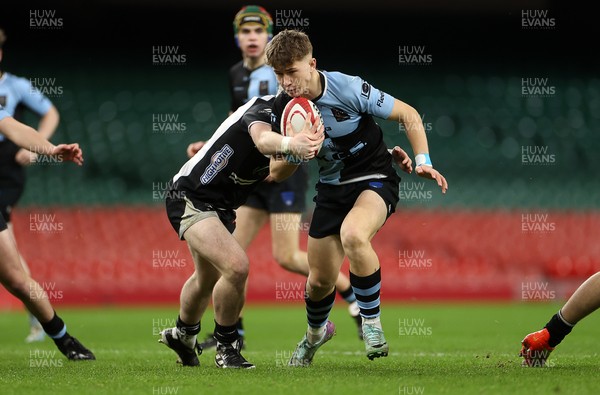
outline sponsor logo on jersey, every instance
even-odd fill
[[[364,98],[369,99],[371,90],[371,86],[369,83],[365,82],[363,82],[361,90],[361,96],[366,97]]]
[[[380,92],[380,96],[378,100],[377,101],[377,106],[380,107],[381,107],[385,99],[385,96],[383,92],[381,90]]]
[[[233,155],[234,151],[227,143],[219,151],[215,152],[211,158],[211,162],[206,168],[201,178],[201,183],[205,185],[211,182],[220,171],[227,166],[229,158]]]
[[[265,108],[258,111],[259,114],[265,114],[266,116],[270,116],[272,119],[272,109],[270,108]]]
[[[350,117],[348,113],[340,109],[334,108],[332,108],[331,111],[333,115],[337,122],[342,122],[347,120],[351,118]]]

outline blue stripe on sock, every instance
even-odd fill
[[[368,319],[372,318],[376,318],[380,316],[381,312],[379,310],[376,314],[370,315],[366,315],[362,314],[362,311],[360,315],[365,318]]]
[[[361,310],[372,309],[378,307],[380,304],[380,298],[378,297],[377,299],[369,302],[365,302],[357,301],[357,303],[359,307]]]
[[[379,291],[380,291],[381,284],[380,282],[378,283],[372,287],[367,289],[363,289],[352,286],[354,293],[358,295],[365,296],[371,295]]]
[[[353,291],[353,293],[351,295],[346,298],[344,298],[345,301],[350,304],[356,301],[357,300],[355,295]]]
[[[54,335],[49,334],[47,335],[53,339],[59,339],[63,337],[66,334],[67,330],[66,323],[63,327],[63,328],[59,333]]]

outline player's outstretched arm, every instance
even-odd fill
[[[444,176],[432,167],[424,164],[422,165],[417,165],[416,169],[416,173],[420,176],[426,178],[434,180],[442,190],[442,193],[446,193],[448,188],[448,184]]]
[[[72,161],[79,165],[83,163],[82,151],[77,144],[62,144],[55,146],[44,138],[32,128],[17,121],[11,117],[7,117],[0,120],[0,133],[4,134],[9,139],[19,146],[39,154],[50,155],[61,155],[62,159],[68,161]]]
[[[387,120],[393,120],[397,121],[403,125],[408,139],[415,155],[416,172],[419,176],[430,179],[435,180],[444,194],[448,188],[448,183],[443,175],[433,168],[429,155],[427,139],[421,118],[417,111],[409,105],[401,101],[396,99],[394,105],[392,112]]]
[[[52,151],[49,155],[57,156],[61,157],[63,161],[70,161],[80,166],[82,165],[84,161],[82,151],[77,143],[73,143],[69,144],[60,144],[54,147]]]
[[[49,110],[40,119],[37,130],[38,134],[45,139],[48,140],[52,137],[58,126],[60,118],[58,111],[55,106],[51,106]],[[22,166],[27,166],[36,161],[37,156],[38,155],[22,147],[15,155],[15,161]]]

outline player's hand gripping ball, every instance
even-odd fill
[[[302,97],[296,97],[289,101],[284,109],[283,116],[282,114],[280,129],[283,136],[288,136],[288,123],[295,134],[298,133],[303,129],[307,118],[310,120],[311,126],[314,126],[318,117],[319,126],[323,125],[323,123],[320,112],[316,105],[311,101]],[[322,143],[318,147],[316,154],[321,150]]]

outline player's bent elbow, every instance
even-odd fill
[[[270,180],[276,182],[281,182],[288,178],[282,170],[275,170],[271,169],[269,175]]]
[[[270,165],[270,173],[269,175],[271,180],[277,182],[281,182],[288,178],[295,173],[298,167],[297,165],[291,164],[287,162],[282,159],[272,159]]]

